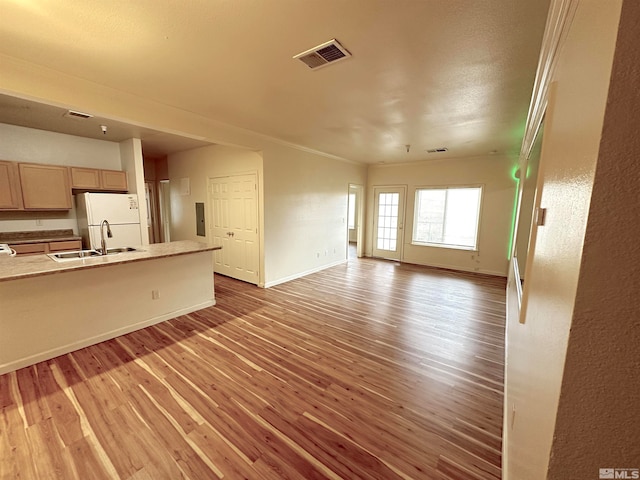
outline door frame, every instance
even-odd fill
[[[403,262],[404,244],[404,233],[406,229],[407,195],[407,185],[372,185],[372,219],[371,252],[372,257],[387,259]],[[402,211],[398,218],[399,225],[397,229],[398,233],[397,238],[397,254],[398,258],[381,256],[375,255],[377,238],[377,201],[377,192],[381,190],[388,190],[392,190],[401,191],[401,197],[399,205]]]

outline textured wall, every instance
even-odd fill
[[[517,316],[508,317],[505,401],[505,453],[504,478],[511,480],[535,480],[547,478],[550,455],[562,455],[551,449],[560,422],[590,423],[590,419],[571,414],[571,409],[579,410],[578,405],[568,399],[567,410],[556,417],[563,381],[573,373],[564,366],[571,332],[593,185],[599,151],[621,4],[622,0],[607,2],[596,0],[581,0],[559,59],[546,115],[540,167],[540,206],[547,209],[546,224],[533,231],[534,248],[529,259],[523,294],[524,325],[519,323]],[[587,474],[559,476],[562,480],[598,478],[598,471]],[[581,374],[595,375],[587,366]],[[572,441],[572,447],[578,448],[577,442]]]
[[[557,416],[555,436],[549,470],[549,479],[597,478],[598,468],[640,468],[640,293],[638,279],[640,268],[640,196],[638,192],[640,139],[640,96],[638,92],[640,73],[640,47],[637,27],[640,23],[640,3],[634,0],[625,0],[622,11],[600,146],[582,255],[582,261]]]

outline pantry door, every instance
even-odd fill
[[[401,260],[402,252],[404,225],[404,217],[405,187],[374,187],[374,235],[373,256],[383,258],[397,260]]]
[[[246,174],[212,178],[209,179],[209,202],[211,207],[210,236],[214,245],[223,247],[214,253],[214,271],[249,283],[258,284],[259,278],[259,248],[257,178],[256,174]]]

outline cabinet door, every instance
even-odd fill
[[[72,188],[85,189],[92,189],[96,190],[100,189],[100,170],[96,169],[88,168],[70,167],[71,172]]]
[[[0,161],[0,210],[16,210],[22,208],[22,201],[17,164],[13,162]]]
[[[68,168],[63,166],[30,164],[19,164],[20,179],[22,190],[23,201],[25,210],[66,210],[71,209],[72,205],[71,189]]]
[[[48,252],[48,245],[45,241],[45,243],[34,243],[22,244],[10,245],[15,250],[18,255],[24,255],[43,254]]]
[[[82,244],[81,240],[66,240],[68,241],[63,241],[49,242],[48,247],[49,252],[69,251],[80,250],[82,249]]]
[[[107,170],[100,170],[101,180],[101,187],[103,190],[116,191],[127,191],[128,189],[127,179],[126,172],[121,171]]]

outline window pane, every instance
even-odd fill
[[[466,188],[428,189],[420,189],[416,191],[416,200],[414,224],[413,241],[417,243],[427,243],[447,245],[452,247],[477,248],[477,236],[481,191],[480,187]]]
[[[380,193],[378,204],[378,216],[377,221],[378,229],[376,243],[377,249],[395,251],[397,243],[396,240],[397,235],[398,217],[399,193]]]

